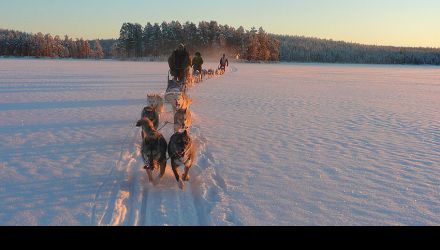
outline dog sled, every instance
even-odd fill
[[[225,74],[226,70],[226,65],[219,64],[218,69],[216,71],[216,75],[221,75]]]
[[[164,95],[165,103],[170,104],[174,104],[171,102],[175,101],[175,97],[176,95],[185,94],[187,90],[186,78],[185,80],[179,81],[171,77],[170,76],[171,72],[169,70],[167,81],[168,85],[166,91]]]

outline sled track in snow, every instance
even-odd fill
[[[108,195],[114,193],[110,190],[114,190],[118,182],[118,175],[120,171],[122,162],[124,158],[124,154],[127,146],[132,144],[136,138],[133,134],[136,129],[133,124],[130,129],[125,138],[121,146],[120,155],[118,160],[111,170],[107,176],[105,180],[99,187],[95,195],[94,204],[93,204],[91,220],[91,225],[98,225],[102,222],[103,216],[99,220],[97,214],[100,209],[98,206],[100,205],[99,202],[100,198],[106,194]],[[103,210],[107,210],[109,203],[107,202],[106,206]]]
[[[187,226],[210,225],[240,225],[233,212],[228,206],[227,193],[228,186],[217,170],[221,165],[214,155],[210,153],[207,139],[203,137],[196,121],[191,131],[197,150],[197,160],[190,172],[191,179],[184,191],[179,189],[168,161],[166,173],[162,181],[156,186],[151,185],[143,168],[143,162],[140,151],[141,144],[140,129],[131,129],[123,147],[119,161],[110,173],[107,181],[103,183],[97,192],[92,214],[92,225],[107,226],[160,226],[167,225],[178,226],[183,225]],[[162,132],[168,141],[172,134],[172,126],[168,126]],[[171,117],[160,117],[164,121],[170,121]],[[231,73],[236,72],[238,68],[231,66]],[[101,197],[106,200],[105,204],[100,204]]]

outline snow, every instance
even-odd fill
[[[146,93],[162,93],[165,88],[167,65],[163,63],[101,61],[0,59],[0,225],[322,225],[440,225],[440,70],[435,67],[304,64],[235,64],[221,77],[209,79],[191,90],[193,121],[191,132],[197,146],[198,158],[190,173],[191,180],[184,192],[179,189],[169,166],[162,182],[156,188],[148,183],[139,152],[141,134],[133,125],[146,102]],[[166,127],[163,132],[169,140],[172,128]],[[170,115],[164,115],[163,120],[171,120]]]

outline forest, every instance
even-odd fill
[[[77,58],[81,59],[90,58],[100,59],[105,57],[105,53],[100,41],[100,40],[89,41],[82,39],[74,39],[70,38],[66,35],[63,39],[58,36],[53,37],[51,34],[43,34],[41,33],[33,34],[17,31],[0,29],[0,56],[29,57],[68,58]]]
[[[419,65],[423,64],[440,65],[440,48],[423,48],[401,47],[385,46],[365,45],[354,43],[347,43],[347,42],[297,36],[275,35],[271,36],[279,42],[280,61],[291,62],[308,62],[331,63],[347,63],[370,64],[412,64]]]
[[[241,26],[237,28],[227,25],[219,24],[215,21],[203,21],[196,24],[189,22],[182,24],[176,21],[157,23],[148,23],[144,26],[137,23],[124,23],[120,29],[119,37],[115,39],[87,40],[80,38],[73,39],[67,36],[61,37],[41,33],[33,34],[19,31],[0,29],[0,56],[95,59],[110,58],[128,60],[138,60],[147,59],[164,60],[180,43],[184,43],[192,54],[198,51],[206,58],[217,58],[225,52],[230,58],[253,62],[297,62],[381,64],[393,64],[440,65],[440,48],[423,48],[368,45],[300,36],[278,35],[267,33],[263,28],[247,30]]]
[[[216,21],[205,22],[201,22],[197,25],[188,21],[182,25],[177,21],[173,21],[169,23],[165,22],[160,24],[156,23],[155,24],[147,23],[144,28],[140,24],[124,23],[120,30],[120,36],[113,48],[113,56],[123,58],[159,57],[168,56],[180,43],[184,43],[189,51],[193,53],[197,51],[201,52],[205,57],[216,57],[223,53],[225,53],[237,59],[242,59],[250,61],[279,61],[279,45],[278,41],[265,32],[263,28],[257,29],[246,30],[242,27],[236,28],[226,25],[219,25]]]

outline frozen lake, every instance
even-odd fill
[[[262,65],[258,64],[234,64],[223,77],[208,80],[190,91],[194,124],[191,132],[198,146],[198,160],[194,167],[190,184],[186,191],[180,192],[168,168],[164,181],[156,188],[146,182],[138,150],[140,140],[138,131],[132,127],[145,103],[147,93],[162,93],[165,89],[167,65],[162,63],[101,61],[0,59],[0,225],[440,225],[440,67],[400,66],[285,64]]]

